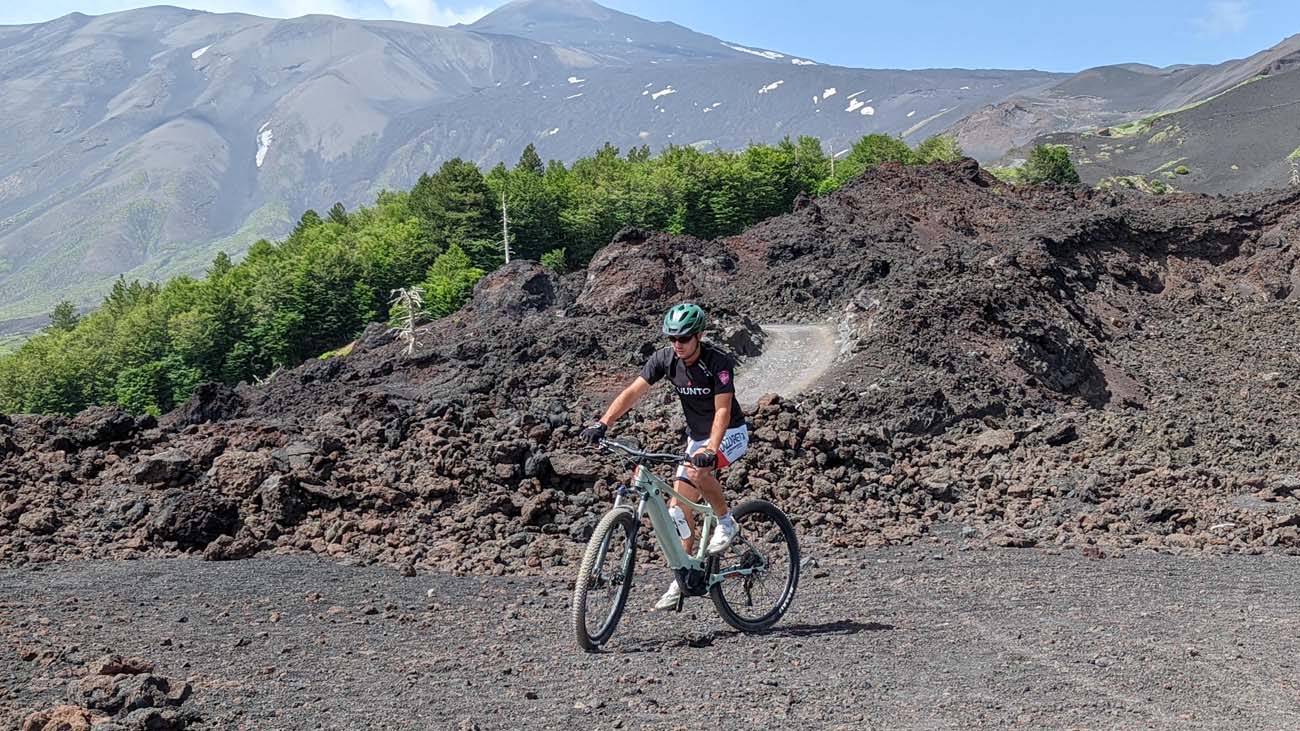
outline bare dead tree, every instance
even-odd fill
[[[425,317],[423,296],[421,290],[417,287],[411,288],[399,288],[391,291],[390,307],[398,312],[399,324],[390,328],[390,332],[396,333],[399,339],[403,340],[407,346],[405,352],[407,356],[411,355],[417,343],[416,334],[418,326]]]
[[[508,226],[507,203],[505,190],[503,188],[501,201],[503,236],[503,247],[505,262],[507,265],[510,261],[510,251]]]
[[[833,153],[830,158],[831,174],[831,178],[834,179],[835,177],[835,169],[836,159],[840,156],[845,154],[851,151],[850,149],[846,149],[837,153]]]
[[[282,371],[282,367],[277,367],[270,373],[264,377],[260,377],[254,376],[254,384],[257,386],[262,386],[267,384],[274,380],[275,377]]]

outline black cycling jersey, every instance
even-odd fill
[[[714,394],[733,394],[729,428],[741,426],[744,422],[744,413],[735,398],[734,370],[735,362],[731,355],[708,344],[701,343],[701,356],[688,368],[671,347],[658,350],[646,361],[640,376],[652,385],[667,376],[679,395],[691,438],[700,441],[709,439],[715,412]]]

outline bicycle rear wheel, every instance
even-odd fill
[[[740,532],[729,548],[713,560],[713,575],[723,577],[710,588],[710,595],[720,615],[727,624],[743,632],[758,632],[769,628],[785,614],[791,604],[798,584],[800,564],[799,549],[794,529],[788,517],[772,503],[760,499],[744,503],[730,512],[740,527]]]
[[[586,548],[575,585],[572,607],[572,621],[579,645],[588,652],[595,652],[611,637],[621,616],[632,585],[632,578],[635,567],[635,541],[637,522],[630,510],[616,509],[606,514],[595,528]]]

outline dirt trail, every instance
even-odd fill
[[[765,324],[761,326],[766,336],[763,355],[750,362],[737,373],[737,395],[742,407],[751,408],[764,393],[776,393],[786,398],[796,395],[814,384],[832,363],[838,351],[833,329],[826,325]]]
[[[1191,560],[1153,553],[1097,560],[1034,551],[910,548],[828,553],[815,544],[806,547],[821,563],[808,571],[789,616],[768,636],[739,636],[720,622],[708,600],[692,600],[680,616],[647,611],[669,577],[662,567],[638,575],[627,613],[606,653],[577,652],[568,623],[569,581],[564,575],[528,578],[401,576],[394,570],[343,566],[320,558],[276,555],[223,564],[186,559],[67,563],[0,573],[0,727],[20,709],[53,704],[65,693],[59,673],[75,670],[79,658],[111,651],[154,659],[163,673],[192,680],[194,705],[211,729],[552,728],[680,728],[725,719],[732,729],[783,726],[835,729],[1275,729],[1300,727],[1296,657],[1300,652],[1300,562],[1281,556],[1227,556]],[[38,660],[18,661],[26,650],[39,650]]]

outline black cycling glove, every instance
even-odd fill
[[[603,423],[598,420],[581,430],[579,437],[593,444],[597,443],[604,438],[607,428]]]
[[[698,452],[691,457],[692,464],[697,468],[705,469],[714,467],[716,463],[716,454],[711,450],[706,449]]]

